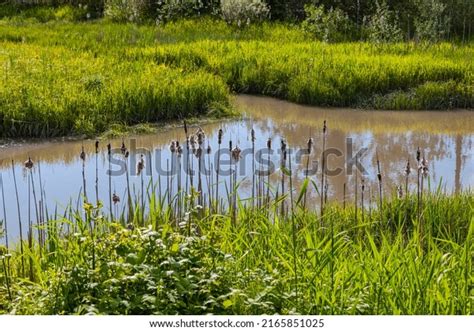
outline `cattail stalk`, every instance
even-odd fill
[[[321,191],[322,189],[321,196],[321,202],[320,211],[321,225],[323,221],[324,210],[325,194],[324,195],[325,181],[325,173],[326,169],[325,158],[326,140],[327,134],[327,129],[326,120],[324,120],[323,125],[323,138],[322,159],[321,166],[322,164],[321,183]]]
[[[306,167],[305,178],[307,182],[309,175],[309,167],[312,149],[314,143],[313,138],[310,137],[307,144],[307,152],[308,156],[307,157]],[[307,190],[305,190],[304,195],[303,205],[303,209],[306,209],[307,194]],[[311,137],[311,132],[310,135]]]
[[[267,172],[268,170],[267,177],[267,192],[265,204],[269,207],[270,201],[270,176],[271,172],[270,167],[270,154],[272,150],[271,148],[272,146],[272,141],[270,137],[267,141],[268,154],[267,163]]]
[[[380,222],[384,221],[383,220],[383,197],[382,178],[380,161],[378,155],[378,153],[376,153],[377,171],[377,176],[379,187],[379,200],[380,218]]]
[[[7,255],[9,251],[9,243],[8,226],[7,215],[6,211],[5,194],[4,190],[3,177],[1,173],[0,174],[0,187],[2,195],[3,216],[4,220],[5,242],[7,251]]]
[[[107,146],[108,158],[108,181],[109,201],[110,217],[110,221],[112,222],[114,218],[113,213],[113,200],[112,191],[111,164],[111,153],[112,153],[111,149],[111,145],[109,142]]]
[[[219,212],[219,180],[220,162],[220,158],[221,146],[223,134],[223,130],[221,129],[219,129],[218,136],[218,145],[217,158],[216,165],[217,163],[216,170],[216,193],[215,198],[216,196],[216,212]]]
[[[99,184],[98,167],[98,163],[99,147],[99,143],[98,139],[95,143],[95,172],[96,176],[95,181],[96,201],[96,206],[100,205],[99,204]]]
[[[14,161],[12,159],[12,169],[14,182],[16,198],[17,206],[18,218],[19,224],[20,244],[21,260],[22,272],[22,276],[23,278],[25,274],[24,253],[23,240],[23,236],[22,225],[19,199],[18,190],[15,171]]]
[[[255,135],[255,131],[252,127],[251,133],[252,151],[252,209],[254,209],[255,205],[255,192],[256,186],[255,188],[256,182],[255,184],[256,179],[255,174],[256,169],[255,166],[255,142],[256,138]]]

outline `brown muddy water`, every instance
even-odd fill
[[[305,151],[309,137],[314,138],[314,148],[309,158],[310,177],[320,186],[321,179],[322,129],[324,119],[328,127],[327,141],[329,177],[327,190],[330,201],[352,201],[355,182],[355,168],[350,165],[357,152],[361,151],[360,162],[364,172],[358,172],[358,181],[365,179],[366,195],[376,195],[377,182],[376,153],[381,160],[384,194],[394,194],[397,186],[405,183],[404,171],[408,158],[411,164],[410,189],[416,189],[416,150],[418,146],[429,163],[429,189],[434,190],[439,187],[449,193],[471,189],[474,184],[474,161],[472,145],[474,137],[474,112],[464,111],[367,111],[347,109],[333,109],[303,106],[270,98],[242,95],[235,98],[236,105],[245,116],[240,119],[202,125],[207,137],[203,147],[211,146],[212,152],[205,156],[205,165],[213,164],[211,184],[215,187],[215,167],[218,147],[217,140],[218,130],[222,128],[224,133],[221,149],[221,174],[219,188],[221,194],[225,195],[229,162],[229,139],[242,150],[242,157],[237,167],[240,184],[239,194],[242,199],[251,198],[253,167],[251,129],[256,133],[255,149],[258,155],[255,164],[256,169],[266,170],[268,153],[266,147],[268,138],[272,139],[271,165],[275,168],[271,177],[272,192],[281,194],[280,147],[280,140],[285,139],[292,152],[292,172],[296,190],[305,178],[308,156],[301,154]],[[69,204],[76,206],[83,192],[82,161],[79,156],[83,145],[86,153],[85,170],[87,195],[90,201],[96,201],[96,161],[98,166],[98,188],[99,198],[104,204],[104,211],[109,212],[109,202],[107,141],[100,141],[100,151],[96,158],[94,140],[80,141],[17,142],[0,147],[0,173],[4,183],[6,214],[10,238],[18,237],[18,216],[11,162],[14,161],[20,204],[20,215],[25,229],[29,219],[36,219],[33,203],[28,204],[28,174],[23,165],[29,156],[34,161],[33,176],[37,200],[45,199],[48,215],[62,215]],[[184,146],[185,136],[183,128],[173,128],[153,135],[125,137],[124,142],[131,153],[128,166],[132,191],[140,195],[141,176],[136,176],[136,166],[141,154],[145,154],[146,164],[143,178],[148,184],[152,175],[156,185],[159,177],[162,193],[166,190],[168,181],[166,171],[178,163],[170,159],[169,145],[171,140],[178,140]],[[116,192],[122,201],[117,208],[124,208],[126,184],[124,162],[119,150],[123,139],[110,140],[113,149],[112,174],[112,192]],[[317,209],[319,198],[317,193],[313,188],[308,198],[308,205]],[[173,174],[173,191],[179,178],[184,188],[186,177],[182,171],[180,176]],[[208,177],[203,174],[203,191],[207,192]],[[198,170],[197,159],[191,155],[193,171]],[[0,219],[4,218],[3,206],[0,200]],[[183,154],[181,171],[186,167]],[[197,173],[193,180],[197,186]],[[34,199],[30,189],[30,202]],[[189,131],[194,132],[197,127],[192,127]]]

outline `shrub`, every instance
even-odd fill
[[[158,10],[158,14],[157,21],[162,22],[176,19],[181,18],[187,18],[195,16],[199,16],[205,9],[205,3],[201,0],[158,0],[157,4]]]
[[[223,19],[230,24],[234,24],[240,27],[246,25],[256,22],[261,21],[268,17],[269,12],[269,8],[266,3],[262,0],[221,0],[221,14]]]
[[[397,42],[402,41],[403,37],[402,31],[400,28],[398,19],[396,15],[389,9],[387,4],[384,2],[381,4],[377,3],[377,7],[375,13],[370,19],[368,23],[368,36],[370,41],[378,43],[387,42]]]
[[[153,0],[106,0],[105,3],[104,16],[116,22],[124,22],[128,21],[133,22],[140,22],[144,20],[150,16]]]
[[[352,28],[352,23],[346,13],[339,9],[334,9],[332,8],[326,11],[324,6],[305,5],[306,18],[302,24],[303,29],[313,35],[317,39],[328,42],[335,42],[348,40],[351,34]]]
[[[450,26],[450,20],[446,13],[446,6],[438,0],[419,0],[415,2],[418,9],[418,14],[414,21],[416,33],[416,35],[419,39],[434,42],[440,41],[449,32]]]

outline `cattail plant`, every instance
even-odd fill
[[[405,192],[408,196],[409,177],[411,172],[410,163],[409,159],[407,159],[407,161],[404,172],[405,176]]]
[[[143,174],[145,167],[145,163],[144,156],[145,155],[141,154],[140,159],[137,164],[137,175],[140,176],[141,186],[141,213],[142,211],[141,217],[142,225],[144,225],[145,219],[145,214],[144,216],[145,210],[145,202],[144,185],[144,181]]]
[[[211,157],[212,149],[208,141],[208,145],[206,149],[206,154],[208,159],[208,163],[209,169],[204,164],[204,168],[206,172],[206,177],[208,192],[208,198],[209,202],[208,206],[209,210],[212,210],[212,183],[212,175],[211,177],[212,172]]]
[[[285,201],[284,197],[285,193],[285,173],[286,169],[287,153],[287,147],[286,143],[282,138],[281,141],[281,162],[280,166],[282,175],[281,178],[281,192],[283,199],[282,198],[281,209],[281,215],[283,216],[285,212]]]
[[[0,191],[2,194],[2,201],[3,213],[4,223],[5,239],[5,243],[7,251],[7,255],[8,254],[9,248],[9,244],[8,227],[7,214],[6,210],[5,195],[4,189],[3,178],[2,174],[0,172]]]
[[[418,217],[418,221],[420,220],[421,206],[421,201],[420,182],[420,176],[422,167],[421,166],[421,151],[419,147],[418,147],[416,152],[417,168],[417,195]]]
[[[271,138],[268,138],[267,143],[268,154],[267,163],[267,167],[268,171],[267,176],[267,191],[265,205],[266,203],[269,207],[270,199],[270,177],[271,171],[270,162],[270,154],[272,150],[272,142]]]
[[[232,187],[233,196],[232,203],[233,203],[232,207],[234,226],[236,222],[237,210],[237,179],[238,163],[241,157],[241,149],[237,146],[232,150],[231,157],[234,163],[234,178],[233,183],[234,187]]]
[[[96,204],[98,207],[99,203],[99,183],[98,168],[98,164],[99,146],[99,142],[97,139],[95,142],[95,165],[95,172],[96,176],[95,181],[96,201]]]
[[[321,203],[320,210],[321,224],[323,221],[324,209],[325,195],[324,197],[325,183],[325,170],[326,166],[325,161],[326,137],[327,139],[327,125],[326,120],[324,120],[323,125],[323,131],[322,144],[323,142],[322,149],[322,159],[321,166],[322,164],[321,183],[321,191],[322,189],[321,196]]]
[[[31,255],[31,254],[33,250],[33,235],[32,233],[33,229],[31,215],[31,186],[32,176],[33,162],[30,157],[29,157],[27,161],[24,162],[25,169],[27,169],[29,178],[27,179],[28,185],[28,230],[27,234],[28,240],[28,247],[30,252],[29,265],[29,277],[30,281],[34,282],[33,275],[33,261]]]
[[[255,135],[255,131],[252,127],[251,132],[252,154],[252,209],[254,209],[255,205],[255,184],[256,186],[255,179],[256,181],[255,173],[256,169],[255,168],[255,143],[256,139]]]
[[[24,253],[23,240],[23,236],[20,206],[19,198],[18,189],[16,178],[15,167],[13,159],[11,163],[15,189],[16,199],[17,205],[17,209],[19,225],[20,244],[21,262],[22,277],[24,277],[25,273]]]
[[[112,193],[111,166],[111,157],[112,151],[111,144],[109,143],[107,144],[108,162],[108,179],[109,199],[109,206],[110,210],[111,222],[113,219],[113,209],[112,204],[113,200]]]
[[[120,197],[116,194],[115,190],[113,194],[111,197],[111,201],[113,202],[115,209],[115,218],[118,218],[118,214],[117,216],[118,210],[118,205],[120,202]]]
[[[219,129],[218,134],[218,145],[216,171],[216,212],[219,212],[219,181],[220,163],[220,157],[221,147],[223,135],[223,130],[221,129]]]
[[[86,155],[84,150],[84,146],[82,145],[81,149],[80,158],[82,161],[82,169],[83,187],[83,192],[85,201],[87,201],[87,197],[86,182],[85,169]]]
[[[176,151],[178,167],[177,189],[178,199],[178,204],[177,213],[179,218],[181,218],[181,189],[181,164],[181,160],[183,152],[183,148],[182,147],[179,143],[179,141],[176,141]]]
[[[128,225],[131,225],[133,218],[133,205],[131,192],[128,168],[129,151],[125,149],[124,157],[125,163],[124,161],[125,166],[127,191],[128,209]]]
[[[313,149],[314,141],[312,137],[311,136],[308,140],[307,145],[307,159],[305,175],[305,179],[308,180],[309,172],[309,167],[311,155]],[[304,195],[303,205],[303,209],[306,209],[307,194],[307,190],[305,190]]]
[[[380,220],[382,223],[383,215],[383,199],[382,178],[380,161],[378,155],[378,153],[376,153],[377,173],[378,184],[379,192],[379,202],[380,216]]]

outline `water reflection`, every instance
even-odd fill
[[[251,148],[250,133],[252,127],[256,133],[256,150],[265,150],[268,137],[273,140],[273,149],[279,149],[281,139],[285,139],[291,149],[305,149],[309,136],[314,138],[314,151],[309,158],[312,163],[320,160],[322,149],[322,123],[325,118],[328,123],[327,147],[340,151],[342,156],[331,156],[328,161],[331,169],[339,168],[345,170],[338,175],[329,178],[328,194],[330,200],[351,200],[354,191],[355,177],[347,172],[348,138],[352,140],[353,155],[362,148],[368,149],[361,161],[367,172],[365,176],[367,191],[376,192],[376,152],[381,160],[385,194],[392,193],[397,185],[404,183],[404,169],[408,158],[414,166],[417,146],[421,147],[430,166],[429,178],[433,189],[440,181],[444,190],[457,192],[470,187],[474,184],[474,165],[472,151],[472,143],[474,135],[474,114],[468,111],[450,112],[396,112],[364,111],[345,109],[328,109],[302,106],[265,97],[240,96],[235,99],[238,107],[246,113],[245,119],[202,125],[207,136],[204,148],[209,144],[214,154],[217,150],[217,132],[222,128],[224,132],[222,148],[228,149],[229,139],[243,150]],[[24,143],[0,148],[0,170],[4,183],[7,219],[11,238],[18,236],[17,210],[11,165],[13,159],[18,182],[22,220],[26,225],[28,221],[28,178],[22,163],[30,156],[35,162],[34,173],[36,184],[39,188],[39,169],[49,216],[55,213],[62,215],[66,206],[71,203],[76,206],[80,200],[82,185],[82,162],[79,157],[83,145],[86,153],[85,172],[87,179],[87,194],[90,200],[95,200],[95,175],[96,159],[94,141],[50,141],[46,142]],[[170,165],[169,142],[178,139],[183,145],[185,138],[183,128],[173,128],[154,135],[127,137],[125,143],[132,153],[131,159],[139,160],[139,154],[144,153],[146,160],[145,182],[149,181],[152,168],[155,182],[159,179],[157,168],[166,170]],[[109,193],[107,171],[109,167],[106,145],[109,141],[100,141],[101,150],[97,157],[99,180],[99,199],[104,201],[104,209],[108,210]],[[246,156],[238,166],[242,170],[240,194],[242,198],[250,197],[252,189],[252,160]],[[123,208],[126,194],[125,175],[112,177],[112,189],[121,199]],[[307,160],[306,155],[299,164],[293,162],[294,181],[296,189],[301,185]],[[270,177],[274,193],[279,190],[281,174],[278,170]],[[140,176],[130,176],[132,191],[139,194],[141,182]],[[317,208],[319,197],[313,189],[308,198],[308,206]],[[216,185],[214,176],[203,179],[203,191],[208,191],[207,184]],[[219,192],[226,193],[227,178],[221,178]],[[169,181],[163,176],[160,180],[161,191],[165,191]],[[274,154],[270,159],[279,167],[280,154]],[[114,148],[119,148],[123,140],[117,139],[110,142]],[[173,178],[173,191],[177,188],[178,175]],[[197,159],[192,155],[193,169],[197,169]],[[320,185],[320,172],[312,178]],[[182,188],[185,184],[185,177],[181,175]],[[29,217],[35,218],[32,206]],[[151,153],[151,161],[148,152],[142,152],[140,147]],[[413,175],[411,186],[413,190],[415,180]],[[136,164],[131,164],[129,168],[134,169]],[[229,160],[228,152],[223,158]],[[344,185],[347,193],[344,197]],[[195,176],[194,185],[198,182]],[[229,166],[224,164],[223,169]]]

